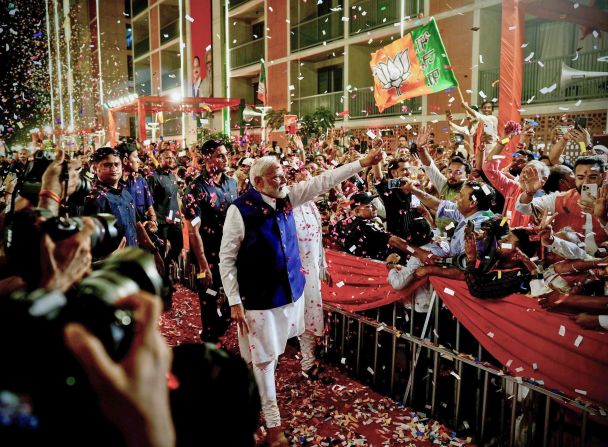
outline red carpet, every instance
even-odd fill
[[[335,380],[330,384],[306,381],[300,374],[299,362],[293,349],[289,349],[281,358],[277,371],[277,386],[279,406],[292,446],[430,446],[434,443],[462,445],[467,441],[453,437],[447,428],[435,421],[427,419],[423,414],[414,412],[350,379],[334,367],[328,365],[325,374]],[[179,285],[174,296],[173,310],[163,313],[160,323],[161,330],[170,345],[200,341],[199,332],[201,328],[199,306],[197,294]],[[232,327],[224,339],[225,346],[232,351],[237,352],[235,332]]]

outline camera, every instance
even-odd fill
[[[455,267],[463,271],[467,270],[467,258],[465,252],[460,254],[452,257],[442,258],[442,260],[436,262],[435,265],[441,267]]]
[[[44,234],[48,234],[53,241],[57,242],[65,239],[79,232],[84,225],[82,218],[70,217],[56,217],[47,209],[27,208],[12,215],[6,227],[5,240],[8,264],[14,274],[21,277],[27,284],[35,286],[39,284],[41,275],[41,265],[37,262],[33,262],[32,254],[40,253],[41,241]],[[122,236],[116,225],[116,218],[110,214],[99,214],[90,217],[94,225],[94,229],[91,235],[91,251],[94,259],[105,257],[114,251],[118,246]]]
[[[83,371],[65,345],[63,331],[67,323],[78,322],[99,339],[110,357],[118,362],[126,356],[137,331],[131,310],[116,307],[117,300],[141,291],[159,294],[163,282],[156,269],[152,255],[137,248],[127,248],[97,264],[93,273],[64,293],[51,290],[18,291],[0,301],[0,330],[5,340],[10,339],[11,343],[4,343],[0,351],[7,366],[0,371],[0,390],[27,397],[37,424],[26,430],[15,421],[21,445],[30,445],[23,440],[31,437],[45,439],[66,439],[65,445],[75,445],[70,442],[70,436],[90,438],[92,433],[109,439],[92,440],[92,445],[118,445],[111,441],[116,432],[101,415],[96,398]]]
[[[403,184],[401,180],[402,179],[397,178],[395,179],[388,179],[387,183],[388,187],[388,189],[393,189],[400,188]]]
[[[37,203],[39,193],[41,188],[42,176],[54,159],[54,155],[50,151],[39,150],[34,153],[34,160],[28,165],[22,182],[17,187],[20,195],[32,203]],[[84,201],[85,197],[89,194],[91,187],[90,181],[81,170],[79,184],[74,192],[70,195],[70,200],[78,203]],[[62,183],[67,182],[69,174],[68,171],[68,160],[63,162],[62,171],[60,179]]]

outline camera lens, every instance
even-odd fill
[[[96,258],[104,257],[108,255],[117,248],[120,241],[119,233],[116,224],[116,217],[111,214],[98,214],[90,217],[95,225],[95,229],[91,235],[91,248],[93,256]]]

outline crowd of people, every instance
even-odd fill
[[[426,126],[398,137],[396,146],[369,131],[365,141],[340,135],[340,139],[294,135],[283,148],[276,144],[257,145],[244,140],[209,140],[186,149],[167,142],[145,146],[138,142],[122,142],[117,147],[86,148],[69,158],[58,148],[53,162],[42,148],[33,155],[22,149],[10,160],[2,160],[3,190],[1,224],[10,231],[19,214],[37,206],[54,216],[83,216],[84,228],[62,241],[43,234],[39,268],[18,270],[19,263],[4,263],[0,292],[5,297],[20,289],[53,289],[65,292],[90,272],[91,263],[100,259],[91,246],[89,215],[113,214],[118,237],[111,253],[137,246],[150,254],[169,291],[163,295],[165,309],[171,309],[171,281],[183,255],[194,268],[201,311],[202,341],[218,344],[232,321],[236,322],[241,357],[249,364],[259,392],[259,402],[272,446],[287,446],[276,397],[275,370],[289,338],[299,337],[302,375],[313,381],[323,373],[315,357],[316,341],[324,333],[321,282],[332,283],[323,248],[329,248],[387,263],[387,281],[395,290],[432,275],[465,280],[473,297],[494,299],[517,293],[534,295],[546,309],[569,313],[576,323],[588,329],[608,329],[606,305],[608,193],[605,170],[608,148],[591,144],[591,137],[581,121],[562,123],[554,129],[552,139],[539,146],[533,119],[507,123],[500,129],[490,101],[477,108],[463,102],[467,117],[458,123],[448,111],[449,139],[440,142]],[[94,389],[100,391],[102,408],[130,443],[137,444],[145,437],[151,445],[171,445],[176,441],[165,378],[172,361],[156,330],[160,301],[143,293],[122,297],[116,306],[133,309],[138,326],[129,355],[120,361],[109,357],[95,335],[81,324],[71,323],[64,330],[66,344],[83,366]],[[427,311],[431,292],[425,285],[410,292],[416,312]],[[581,154],[574,160],[563,157],[567,144],[576,144]],[[5,238],[5,259],[11,260],[10,238]],[[140,421],[137,431],[126,427],[124,421]],[[42,162],[45,169],[37,180],[35,172]],[[38,181],[34,195],[25,193]],[[156,375],[145,372],[156,363]]]

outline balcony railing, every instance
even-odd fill
[[[331,13],[302,22],[296,25],[291,28],[291,50],[292,52],[301,50],[319,45],[324,42],[328,42],[342,38],[344,34],[344,29],[342,21],[343,11],[336,11]]]
[[[356,34],[374,29],[379,28],[399,22],[401,15],[401,0],[364,0],[351,5],[350,30],[350,34]],[[404,15],[411,17],[414,21],[419,12],[423,11],[423,0],[413,0],[405,2],[405,8]]]
[[[581,99],[605,98],[608,94],[608,77],[597,78],[579,82],[563,89],[560,86],[561,66],[563,62],[574,69],[588,71],[608,71],[603,63],[597,60],[600,55],[597,51],[596,52],[580,53],[577,60],[573,61],[571,56],[560,57],[542,60],[543,68],[537,63],[525,63],[523,75],[522,101],[524,105],[533,97],[532,104],[565,101],[575,101]],[[479,90],[483,91],[488,98],[498,98],[499,86],[495,81],[499,79],[499,69],[480,71],[479,82]],[[550,87],[554,84],[558,84],[552,92],[544,94],[539,91],[545,87]]]
[[[259,62],[264,56],[264,39],[260,38],[253,41],[242,44],[235,47],[230,50],[230,59],[231,69],[235,69],[247,66]]]
[[[421,97],[412,98],[401,103],[388,108],[381,113],[378,110],[375,104],[374,93],[370,87],[358,88],[357,92],[352,92],[349,96],[349,115],[351,119],[383,116],[406,115],[410,112],[414,114],[421,114],[420,108],[422,103]]]
[[[306,97],[296,98],[291,105],[291,112],[301,116],[305,114],[314,112],[321,107],[327,108],[334,113],[339,113],[344,110],[343,99],[344,92],[340,91],[341,92],[335,92],[315,95]],[[341,119],[341,116],[336,116],[336,119]]]

